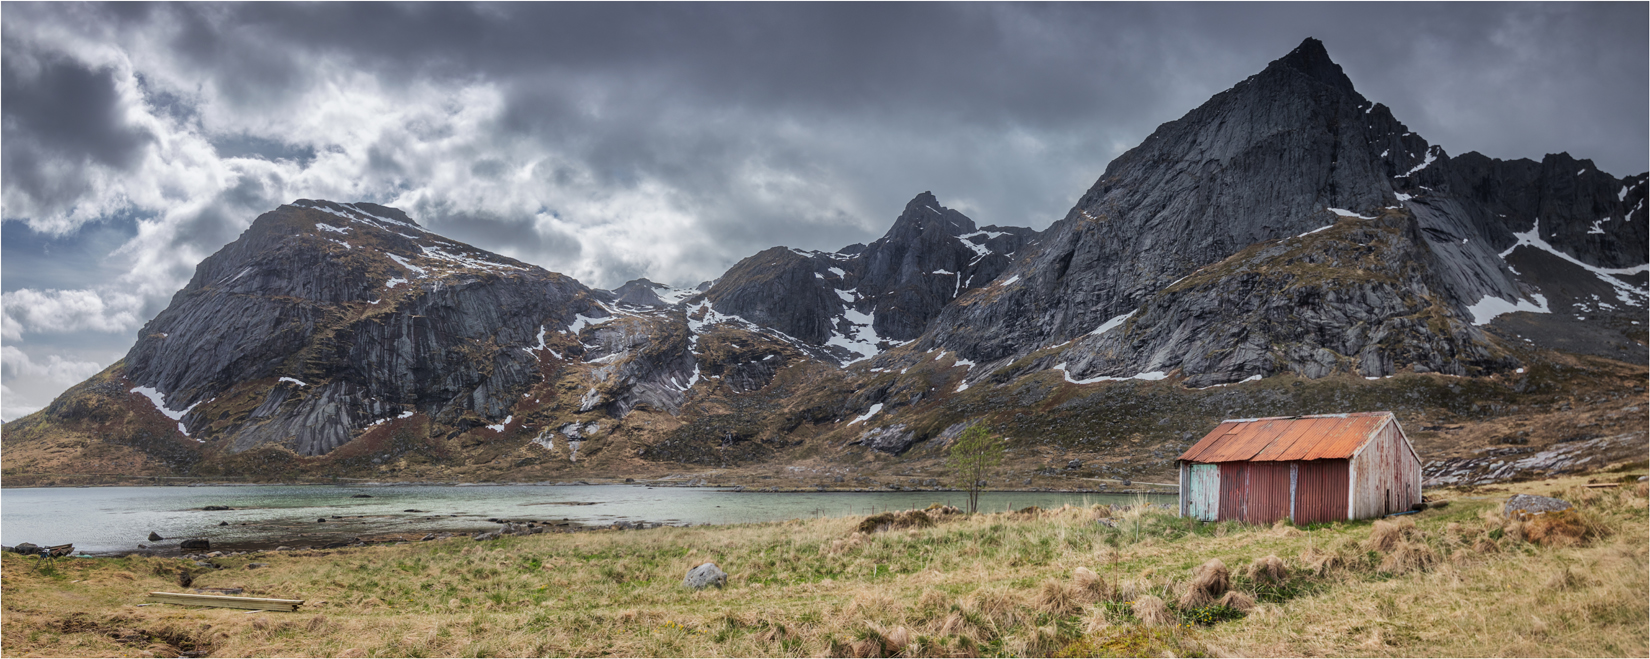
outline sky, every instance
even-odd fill
[[[922,4],[393,4],[389,3],[91,4],[5,2],[0,8],[0,353],[0,418],[11,420],[43,407],[63,390],[118,361],[204,258],[234,239],[260,214],[300,198],[375,202],[402,208],[430,230],[610,289],[638,276],[686,287],[718,276],[739,259],[774,245],[827,250],[879,238],[914,195],[927,190],[980,223],[1043,228],[1064,214],[1116,155],[1311,37],[1318,37],[1365,97],[1388,105],[1411,129],[1450,152],[1533,159],[1564,150],[1620,177],[1646,171],[1650,14],[1646,3]]]

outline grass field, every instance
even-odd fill
[[[1586,476],[1462,492],[1428,492],[1452,505],[1389,521],[1265,527],[1190,522],[1157,509],[1076,508],[990,515],[908,515],[919,527],[858,534],[859,517],[762,524],[524,536],[484,542],[463,539],[318,552],[274,552],[213,559],[227,569],[204,569],[183,558],[66,559],[37,572],[32,558],[4,555],[0,648],[6,656],[1088,656],[1100,655],[1646,656],[1650,617],[1645,486],[1635,482],[1605,489],[1585,489]],[[140,604],[148,591],[179,592],[178,571],[194,571],[194,587],[243,587],[246,595],[307,600],[296,614]],[[1499,502],[1514,492],[1560,495],[1578,505],[1575,511],[1524,522],[1503,520]],[[731,574],[727,588],[693,592],[679,586],[687,569],[711,560]],[[1593,473],[1591,480],[1630,480],[1645,471]],[[1190,590],[1218,596],[1220,579],[1235,593],[1210,602]],[[1217,558],[1227,568],[1193,571]]]

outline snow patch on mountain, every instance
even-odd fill
[[[1503,299],[1492,295],[1487,295],[1478,302],[1468,307],[1467,311],[1472,316],[1474,325],[1486,325],[1496,317],[1503,314],[1524,311],[1535,313],[1550,313],[1545,297],[1539,294],[1533,294],[1534,302],[1522,299],[1512,302]]]
[[[1441,151],[1440,147],[1432,146],[1426,150],[1424,161],[1407,172],[1397,177],[1400,178],[1408,177],[1426,168],[1436,160],[1438,151]]]
[[[1340,216],[1349,217],[1355,217],[1361,219],[1370,220],[1377,219],[1370,216],[1365,216],[1350,210],[1330,207],[1328,210]],[[1317,231],[1320,231],[1324,228],[1321,228],[1307,233],[1313,233]]]
[[[1650,299],[1650,290],[1638,288],[1612,275],[1632,275],[1650,271],[1650,263],[1624,268],[1604,268],[1588,264],[1552,246],[1540,236],[1540,221],[1538,217],[1528,231],[1513,233],[1518,242],[1499,254],[1504,259],[1520,247],[1528,246],[1545,252],[1583,268],[1611,286],[1616,292],[1618,298],[1625,304],[1636,307],[1643,306],[1645,299]]]
[[[1132,310],[1127,313],[1112,318],[1102,324],[1090,333],[1092,335],[1101,335],[1124,324],[1127,320],[1135,314],[1137,310]]]
[[[423,268],[413,264],[403,257],[393,254],[387,254],[388,257],[406,270],[420,278],[427,277],[427,271]]]
[[[832,328],[832,336],[827,340],[826,345],[840,347],[861,356],[844,364],[851,364],[880,354],[881,350],[877,345],[885,340],[877,334],[874,328],[875,314],[862,313],[850,307],[844,310],[842,317],[850,327],[846,332],[839,329],[841,322]]]
[[[847,425],[853,425],[866,420],[879,413],[883,408],[883,403],[878,403],[873,405],[872,405],[866,413],[850,421]]]
[[[1079,380],[1072,378],[1067,368],[1066,362],[1062,362],[1051,368],[1061,372],[1065,380],[1070,383],[1079,385],[1110,381],[1138,380],[1151,381],[1159,381],[1167,378],[1167,374],[1162,371],[1143,372],[1132,376],[1123,377],[1099,376]]]
[[[188,438],[189,433],[182,419],[201,403],[199,401],[180,411],[175,411],[166,406],[164,402],[164,395],[151,387],[140,386],[132,388],[129,392],[141,394],[149,399],[156,409],[169,419],[176,421],[180,432]],[[195,440],[204,444],[204,440]]]

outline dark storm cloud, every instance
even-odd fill
[[[4,194],[28,197],[36,205],[52,208],[70,205],[86,190],[85,169],[92,165],[124,170],[134,166],[153,135],[128,123],[113,69],[89,67],[62,55],[30,51],[6,35],[6,46],[0,61],[0,139],[5,143],[0,160],[0,176],[5,179]]]
[[[425,227],[444,236],[475,245],[494,245],[497,251],[511,255],[530,255],[569,261],[580,253],[580,243],[576,237],[560,231],[543,232],[533,228],[534,217],[508,217],[488,212],[454,208],[451,202],[428,200],[406,209]]]

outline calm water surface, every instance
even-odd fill
[[[944,503],[966,506],[966,492],[872,492],[742,493],[706,488],[652,488],[641,485],[547,486],[535,485],[466,486],[448,485],[394,485],[390,486],[240,486],[48,488],[11,489],[0,492],[0,543],[75,544],[79,551],[92,554],[122,554],[138,550],[139,543],[161,550],[174,549],[180,539],[206,538],[218,549],[264,548],[282,544],[300,547],[361,535],[402,532],[463,531],[497,528],[486,519],[564,521],[602,525],[623,521],[663,524],[719,524],[858,515]],[[1049,507],[1132,501],[1133,495],[993,492],[981,494],[981,511],[993,512],[1034,505]],[[208,505],[230,506],[234,511],[202,511]],[[151,543],[146,538],[152,530],[167,539]]]

